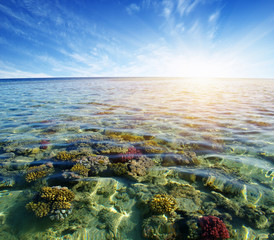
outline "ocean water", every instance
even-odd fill
[[[207,239],[211,227],[217,230],[210,239],[227,238],[222,232],[229,234],[230,239],[274,239],[274,196],[273,191],[274,163],[274,79],[220,79],[116,78],[80,79],[34,79],[0,80],[0,239],[186,239]],[[216,223],[202,224],[215,217]]]

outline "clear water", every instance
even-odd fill
[[[196,79],[102,78],[100,79],[82,79],[0,80],[0,87],[0,238],[15,239],[200,239],[201,230],[199,219],[204,216],[216,216],[224,221],[232,239],[273,239],[273,218],[274,202],[273,189],[274,167],[274,80],[252,79],[222,79],[200,80]],[[75,193],[75,198],[72,202],[72,214],[62,220],[51,220],[48,215],[40,219],[31,211],[26,210],[25,205],[33,200],[43,186],[65,186]],[[115,172],[112,164],[121,161],[121,154],[128,157],[126,150],[133,146],[148,161],[154,162],[151,166],[140,167],[141,174],[121,173]],[[109,161],[104,170],[92,171],[90,165],[86,165],[89,170],[88,176],[76,173],[67,177],[76,162],[81,163],[84,157],[105,155]],[[151,202],[157,193],[174,197],[177,206],[173,211],[162,214],[153,211]],[[52,169],[43,177],[31,182],[25,181],[30,168],[49,163]],[[63,151],[75,154],[75,158],[62,160],[56,156]],[[121,163],[127,166],[130,173],[130,167],[136,156]]]

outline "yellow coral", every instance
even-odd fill
[[[60,152],[56,155],[56,159],[58,160],[65,161],[73,160],[71,159],[75,158],[75,154],[70,153],[66,151],[62,151]]]
[[[74,194],[72,191],[65,187],[61,188],[53,187],[42,187],[41,192],[41,197],[47,200],[48,201],[54,201],[69,202],[73,200],[75,195]]]
[[[60,209],[60,210],[65,209],[71,209],[71,205],[70,200],[71,202],[74,198],[74,193],[71,191],[66,187],[61,187],[57,186],[59,187],[43,187],[40,192],[40,194],[35,197],[35,202],[29,202],[26,206],[27,209],[30,210],[35,213],[35,215],[39,217],[43,217],[47,216],[51,211],[52,214],[52,211]]]
[[[49,213],[50,209],[50,205],[48,203],[40,202],[37,203],[31,202],[26,205],[26,207],[27,209],[32,211],[34,212],[36,216],[40,217],[44,217],[45,216]]]
[[[144,138],[142,136],[138,136],[126,134],[120,135],[120,137],[125,141],[133,142],[137,142],[144,141]]]
[[[156,213],[161,214],[170,213],[176,209],[176,203],[175,199],[171,196],[166,194],[156,194],[150,202],[150,206],[152,211]]]
[[[142,136],[138,136],[130,134],[122,134],[118,132],[117,133],[115,132],[109,132],[111,133],[106,133],[107,136],[112,139],[116,140],[121,141],[136,142],[144,141],[144,137]]]
[[[72,167],[71,170],[72,171],[84,176],[88,176],[89,169],[84,166],[84,165],[78,163]]]
[[[71,203],[67,202],[55,201],[57,202],[53,202],[52,205],[52,209],[70,209],[71,207]]]
[[[30,167],[27,171],[26,177],[25,178],[27,182],[30,182],[35,181],[40,178],[47,176],[50,172],[47,168],[45,164],[42,164],[44,165]]]

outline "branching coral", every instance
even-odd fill
[[[59,160],[63,161],[67,161],[71,160],[76,157],[76,155],[66,151],[62,151],[60,152],[56,155],[56,159]]]
[[[48,201],[54,201],[69,202],[73,200],[75,195],[74,194],[72,191],[65,187],[60,188],[56,187],[42,187],[41,192],[41,198],[42,198]]]
[[[175,210],[177,206],[176,203],[175,199],[171,196],[166,194],[156,194],[150,202],[150,207],[153,212],[160,214],[170,213]]]
[[[226,239],[230,238],[229,233],[223,221],[217,217],[213,216],[205,216],[199,219],[199,223],[201,227],[202,231],[201,236],[203,240],[222,239]]]
[[[120,176],[127,175],[128,171],[128,168],[126,163],[112,163],[114,164],[110,164],[110,168],[116,175]]]
[[[126,134],[110,132],[111,133],[106,133],[106,135],[108,138],[120,141],[135,142],[137,142],[144,141],[144,137],[142,136],[138,136],[130,134]]]
[[[35,181],[40,178],[47,176],[53,170],[52,165],[48,165],[44,164],[43,165],[30,167],[27,171],[26,178],[25,176],[26,181],[30,183],[30,182]]]
[[[27,209],[33,211],[37,217],[42,217],[40,218],[47,216],[50,210],[50,205],[49,203],[41,202],[36,203],[32,202],[29,202],[26,206]]]
[[[65,187],[61,187],[57,186],[55,187],[43,187],[40,192],[40,193],[36,195],[35,199],[36,200],[31,202],[26,205],[26,208],[34,212],[36,216],[40,217],[44,217],[48,215],[50,215],[51,220],[58,219],[56,220],[63,219],[68,216],[71,212],[71,207],[72,207],[70,202],[74,199],[74,193],[67,188]]]
[[[87,176],[86,177],[88,176],[89,169],[83,165],[79,163],[78,163],[72,167],[71,170],[71,171],[79,174],[83,176]]]

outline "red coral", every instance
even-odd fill
[[[120,162],[127,162],[133,159],[139,158],[142,154],[140,150],[138,150],[134,147],[129,147],[127,152],[123,154],[119,154],[120,160]]]
[[[48,140],[44,140],[46,139],[40,141],[40,149],[47,149],[49,144],[50,144],[50,141]]]
[[[209,240],[226,239],[230,238],[229,233],[223,221],[217,217],[213,216],[205,216],[199,219],[199,221],[200,225],[202,229],[202,233],[201,236],[203,240]]]

